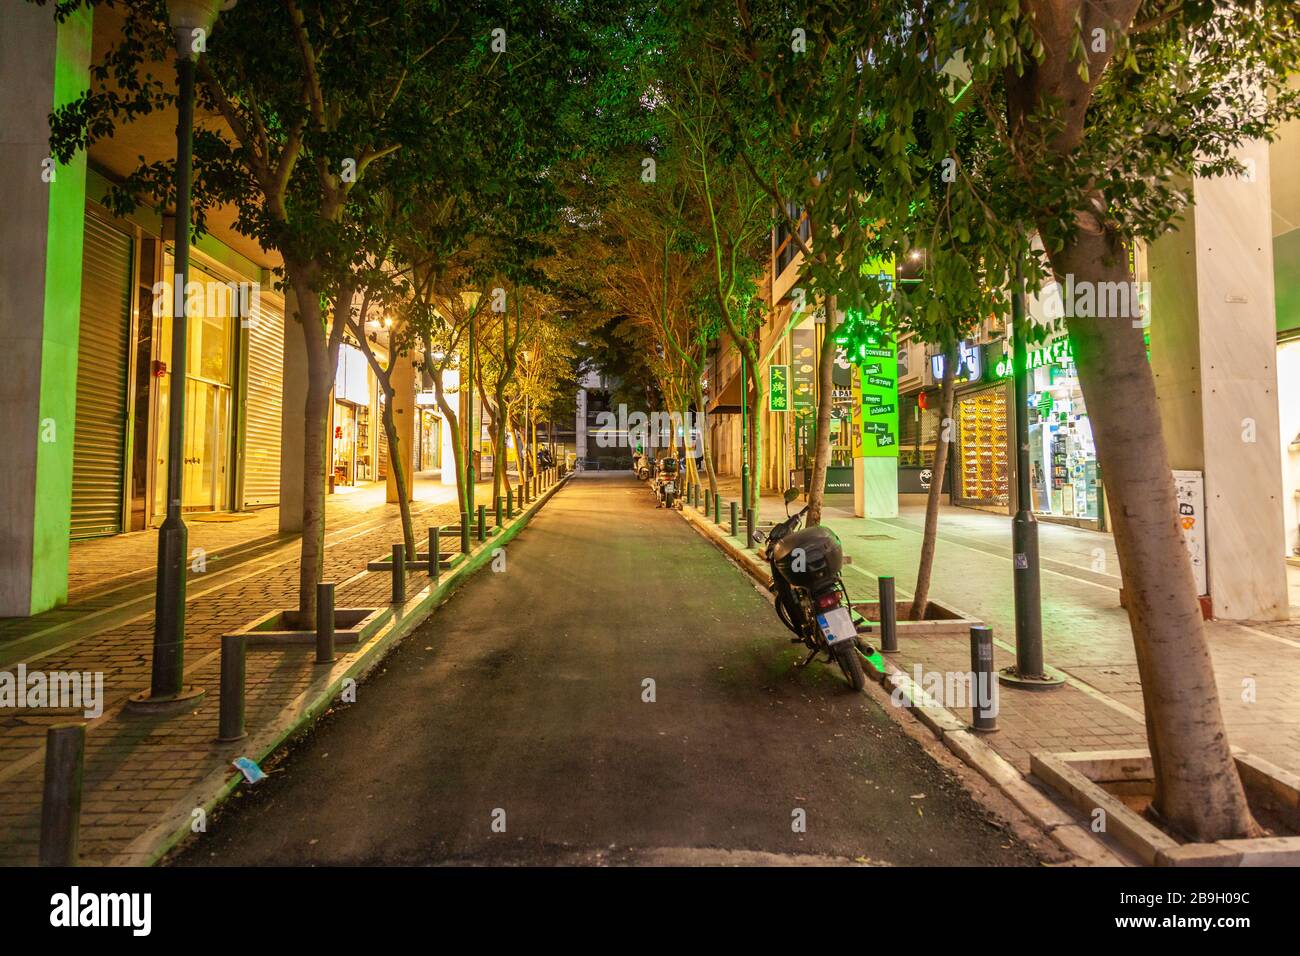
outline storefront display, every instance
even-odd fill
[[[957,395],[955,403],[957,430],[956,465],[958,473],[956,497],[968,504],[1008,507],[1010,502],[1010,483],[1007,402],[1007,388],[1003,383]]]
[[[1051,366],[1034,370],[1029,404],[1030,476],[1034,511],[1045,515],[1096,520],[1099,516],[1098,475],[1096,451],[1090,421],[1084,409],[1081,391],[1072,366]]]
[[[371,435],[370,423],[371,415],[372,375],[365,355],[354,346],[343,344],[340,349],[334,392],[332,462],[333,483],[335,488],[372,480]]]

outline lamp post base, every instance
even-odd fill
[[[150,691],[143,691],[129,697],[124,707],[123,714],[131,716],[172,716],[191,710],[200,703],[206,693],[204,689],[191,685],[183,687],[178,694],[153,697]]]
[[[998,673],[998,681],[1002,684],[1022,689],[1041,690],[1049,690],[1058,688],[1064,685],[1067,676],[1051,666],[1043,665],[1044,674],[1038,675],[1021,675],[1015,665],[1011,665],[1002,669]]]

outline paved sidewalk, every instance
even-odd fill
[[[277,536],[266,543],[258,531],[276,527],[273,509],[247,521],[223,525],[191,524],[191,547],[210,546],[207,572],[189,575],[185,657],[185,681],[205,688],[208,694],[194,711],[172,719],[123,719],[118,714],[126,697],[149,686],[153,624],[152,569],[146,581],[124,587],[108,582],[101,591],[85,590],[74,606],[22,621],[5,622],[9,632],[0,631],[0,668],[13,674],[21,663],[30,671],[95,673],[103,675],[103,715],[88,722],[81,855],[85,863],[104,862],[118,854],[182,796],[241,751],[238,745],[215,745],[218,704],[220,637],[268,611],[297,606],[298,539]],[[365,572],[366,562],[388,553],[401,534],[398,506],[383,503],[383,485],[331,498],[327,521],[325,579],[337,582],[337,607],[387,607],[391,597],[389,572]],[[36,857],[46,728],[55,723],[82,719],[81,713],[0,709],[0,864],[30,864]],[[249,651],[247,658],[246,722],[250,733],[281,715],[330,669],[315,667],[311,648],[288,651]],[[83,568],[95,561],[130,569],[152,559],[157,534],[149,532],[76,547],[74,562]],[[414,509],[416,529],[458,523],[454,489],[419,488]],[[426,571],[408,572],[407,597],[429,584]],[[477,502],[489,501],[491,483],[477,485]]]
[[[1023,772],[1028,772],[1031,751],[1071,752],[1146,747],[1141,690],[1127,614],[1118,604],[1119,569],[1111,535],[1043,522],[1040,527],[1045,661],[1070,676],[1067,687],[1047,692],[1001,688],[999,731],[982,739]],[[1292,621],[1244,625],[1210,621],[1206,627],[1231,743],[1295,773],[1300,773],[1300,610],[1292,608]],[[1014,612],[1009,517],[946,505],[941,512],[931,597],[984,621],[994,629],[997,668],[1014,663]],[[897,519],[855,518],[848,496],[835,496],[828,505],[825,522],[837,532],[852,560],[844,574],[853,599],[875,600],[877,575],[894,575],[900,599],[910,597],[915,581],[924,521],[924,497],[905,496]],[[901,637],[893,663],[907,673],[969,670],[970,652],[966,636]],[[769,521],[786,513],[779,497],[764,494],[762,514]],[[730,478],[719,485],[726,502],[739,494],[739,483]],[[950,708],[960,719],[969,720],[969,710]]]

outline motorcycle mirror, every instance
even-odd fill
[[[798,489],[794,487],[790,487],[784,494],[784,502],[788,505],[798,498],[800,493]]]

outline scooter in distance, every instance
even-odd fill
[[[660,507],[673,508],[679,506],[678,482],[679,472],[679,460],[674,457],[667,457],[660,460],[657,465],[653,485]]]
[[[862,653],[871,654],[871,649],[861,642],[859,634],[871,632],[870,625],[855,623],[850,601],[841,574],[844,561],[843,550],[837,535],[825,526],[798,529],[808,507],[789,516],[789,506],[800,494],[792,487],[784,495],[788,517],[767,532],[763,555],[770,567],[776,611],[783,624],[797,636],[791,642],[809,647],[809,654],[799,666],[805,666],[822,653],[838,665],[854,690],[860,691],[866,686]]]

